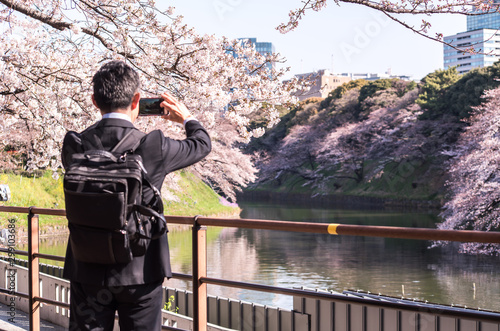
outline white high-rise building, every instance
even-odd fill
[[[450,36],[444,37],[444,41],[460,49],[472,49],[475,51],[467,52],[460,51],[448,45],[444,45],[443,51],[444,59],[444,68],[447,69],[456,65],[458,72],[462,74],[467,72],[474,68],[490,66],[500,59],[500,22],[500,13],[490,13],[485,15],[471,16],[467,16],[467,31]]]
[[[458,73],[465,73],[469,71],[473,68],[483,67],[491,65],[500,59],[500,31],[493,29],[478,29],[461,33],[451,36],[444,37],[445,42],[460,48],[473,48],[476,52],[465,53],[450,46],[444,45],[444,68],[447,69],[456,65]],[[487,53],[485,54],[477,54],[479,53]]]

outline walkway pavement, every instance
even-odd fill
[[[9,307],[3,304],[0,304],[0,330],[4,331],[20,331],[29,330],[29,318],[27,314],[19,310],[15,311],[14,323],[9,322],[9,318],[12,318],[9,314]],[[67,329],[63,327],[59,326],[43,321],[41,321],[40,331],[66,331]]]

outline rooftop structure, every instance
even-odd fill
[[[378,80],[379,79],[392,79],[394,78],[404,80],[411,80],[412,75],[396,75],[392,74],[390,68],[387,72],[383,73],[344,73],[340,74],[340,76],[345,77],[349,77],[353,80],[360,79],[364,79],[370,81]]]

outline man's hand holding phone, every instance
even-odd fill
[[[141,98],[139,105],[139,116],[160,116],[165,119],[175,122],[183,124],[186,119],[192,116],[184,104],[168,93],[163,93],[160,98]]]
[[[183,103],[178,100],[168,93],[164,93],[160,96],[163,100],[160,105],[165,109],[164,114],[162,117],[168,120],[182,124],[187,118],[192,116],[189,111]]]

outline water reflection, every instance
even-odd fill
[[[394,296],[403,296],[438,303],[462,305],[500,311],[500,264],[498,258],[458,255],[453,247],[429,249],[429,242],[424,241],[324,235],[278,231],[225,228],[209,228],[207,235],[208,241],[208,276],[213,277],[285,287],[303,287],[342,291],[347,289],[362,290]],[[241,216],[245,218],[316,222],[432,228],[438,219],[433,213],[411,213],[379,211],[362,211],[319,208],[306,208],[297,206],[254,204],[242,204],[243,211]],[[209,286],[209,294],[287,308],[292,308],[292,297],[214,286]],[[191,232],[169,233],[173,272],[191,274]],[[191,289],[191,283],[172,279],[165,284],[172,287]],[[65,242],[57,249],[50,246],[51,254],[64,254]],[[42,252],[46,249],[42,244]]]
[[[276,285],[288,287],[301,286],[339,291],[349,289],[362,290],[394,296],[402,296],[439,303],[464,305],[486,309],[500,310],[500,283],[498,258],[459,255],[453,247],[429,249],[429,242],[424,241],[358,237],[319,235],[276,231],[244,230],[250,245],[254,245],[259,255],[259,264],[264,275],[273,269],[273,265],[280,265],[275,270],[281,274]],[[343,223],[352,224],[418,227],[433,227],[438,218],[435,214],[415,213],[389,213],[385,211],[363,211],[297,208],[292,206],[244,205],[242,217]]]

